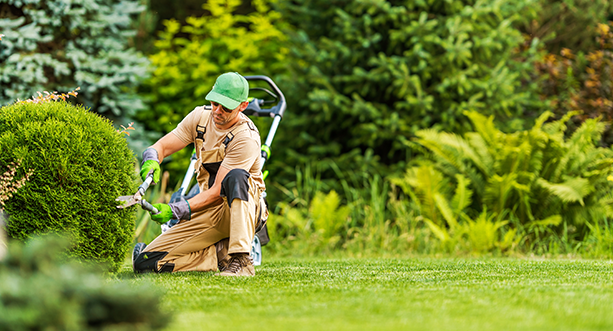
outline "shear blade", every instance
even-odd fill
[[[123,203],[115,207],[120,208],[125,208],[129,207],[138,203],[138,201],[134,199],[134,196],[121,196],[114,200],[123,202]]]

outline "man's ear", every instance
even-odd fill
[[[240,107],[239,111],[242,112],[246,109],[249,103],[248,101],[244,101],[246,102],[242,102],[240,105]]]

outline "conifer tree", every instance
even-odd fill
[[[110,118],[127,116],[143,106],[134,93],[140,77],[146,76],[147,59],[129,47],[129,40],[135,33],[131,26],[131,18],[145,9],[137,0],[114,0],[110,1],[96,0],[0,0],[0,33],[5,35],[0,46],[0,105],[6,105],[18,99],[24,100],[41,91],[57,91],[61,93],[81,88],[77,102]]]

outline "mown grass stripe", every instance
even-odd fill
[[[473,259],[417,259],[309,259],[305,260],[273,259],[257,269],[257,276],[253,278],[219,278],[210,273],[188,273],[136,276],[134,282],[152,282],[166,289],[167,293],[163,301],[166,308],[174,312],[174,321],[166,330],[189,330],[232,329],[246,326],[269,330],[547,330],[613,330],[613,319],[610,312],[613,305],[613,263],[608,261],[567,260]],[[123,277],[133,277],[127,271]]]

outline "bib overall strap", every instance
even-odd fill
[[[223,142],[223,143],[227,149],[229,143],[233,140],[236,134],[242,131],[249,129],[255,131],[257,131],[255,127],[252,123],[247,121],[248,122],[244,122],[227,134]]]
[[[195,140],[201,140],[202,144],[204,141],[204,136],[206,133],[206,128],[211,117],[212,117],[212,112],[210,112],[208,117],[204,113],[196,127],[196,136]]]
[[[197,135],[195,139],[199,139],[203,141],[204,141],[204,135],[206,132],[206,126],[202,126],[198,124],[196,129]]]

